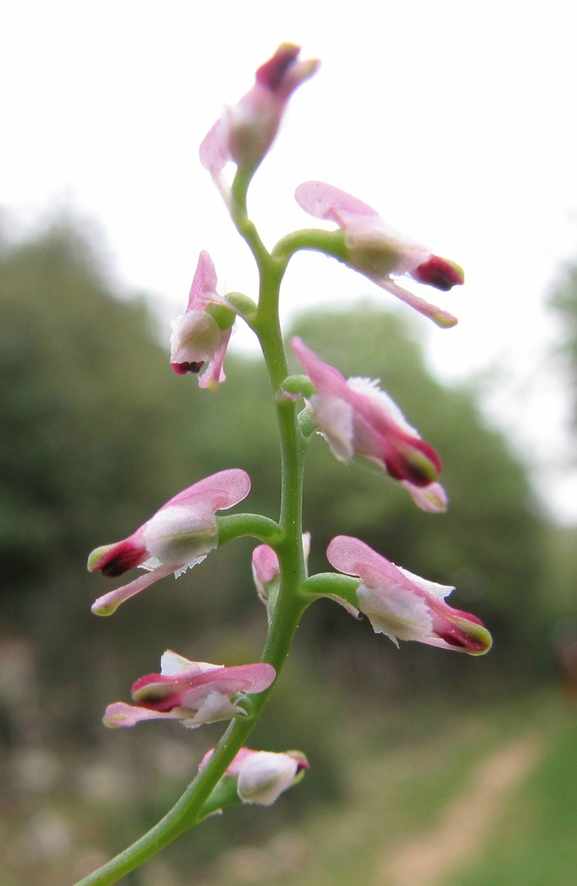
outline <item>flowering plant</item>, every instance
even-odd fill
[[[176,719],[189,728],[224,718],[231,721],[217,746],[204,757],[196,776],[174,808],[146,835],[78,885],[114,883],[206,816],[238,803],[271,804],[310,767],[303,752],[279,753],[249,749],[245,744],[264,708],[305,610],[320,597],[329,597],[357,616],[365,613],[375,630],[394,640],[413,640],[446,649],[478,655],[490,649],[491,637],[477,617],[453,608],[444,601],[451,588],[423,579],[392,563],[358,539],[339,535],[330,542],[326,556],[336,571],[308,575],[309,536],[302,528],[303,474],[308,441],[316,430],[324,436],[336,458],[346,463],[357,457],[371,462],[408,491],[419,508],[432,513],[445,510],[449,501],[439,481],[442,463],[434,448],[407,422],[397,404],[372,380],[344,377],[296,337],[290,344],[306,375],[290,376],[279,320],[280,287],[291,257],[301,250],[314,250],[339,259],[444,328],[457,323],[452,315],[397,284],[399,276],[445,291],[463,283],[463,272],[458,266],[390,229],[370,206],[328,184],[310,181],[296,188],[297,203],[313,217],[336,223],[338,230],[303,229],[284,236],[269,252],[246,211],[250,181],[275,139],[289,97],[319,67],[316,60],[301,61],[299,47],[285,43],[257,70],[255,85],[235,106],[227,107],[199,147],[201,163],[209,171],[229,211],[231,220],[253,255],[260,278],[258,303],[240,293],[218,294],[216,270],[208,253],[201,251],[185,313],[173,320],[170,363],[178,375],[199,374],[199,385],[214,392],[225,379],[223,364],[233,323],[240,318],[257,336],[269,375],[280,440],[282,485],[279,521],[251,513],[220,514],[248,497],[251,482],[245,471],[232,467],[200,480],[172,498],[124,540],[95,549],[89,556],[88,569],[115,578],[136,567],[146,570],[145,574],[99,598],[92,607],[96,615],[111,615],[119,605],[173,572],[177,578],[223,544],[245,535],[258,540],[251,559],[257,594],[267,608],[268,632],[260,663],[227,666],[191,661],[169,650],[162,656],[160,673],[144,675],[132,685],[133,704],[118,702],[108,706],[103,720],[108,727],[130,727],[145,719]],[[224,175],[230,163],[236,169],[231,183]]]

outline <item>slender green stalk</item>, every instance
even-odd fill
[[[259,340],[271,381],[281,446],[281,498],[279,523],[257,515],[235,515],[219,518],[219,539],[221,544],[232,538],[248,534],[272,544],[280,561],[280,588],[262,659],[275,667],[278,676],[288,655],[300,618],[312,598],[300,590],[306,577],[302,541],[302,504],[304,457],[307,442],[298,425],[296,403],[283,395],[282,386],[288,371],[278,312],[280,286],[291,252],[275,257],[267,251],[246,211],[246,193],[253,173],[239,169],[232,188],[231,217],[253,254],[260,273],[260,291],[258,308],[250,323]],[[213,790],[255,726],[269,698],[272,688],[251,697],[246,716],[235,718],[226,730],[212,756],[175,805],[150,831],[105,865],[79,882],[75,886],[109,886],[150,858],[190,827],[202,820],[206,813],[204,807]]]

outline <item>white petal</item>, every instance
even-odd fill
[[[415,594],[407,593],[406,588],[400,587],[396,590],[392,588],[387,588],[386,593],[382,588],[376,589],[370,589],[362,584],[357,591],[357,596],[361,610],[370,620],[374,630],[378,633],[383,633],[396,643],[400,640],[421,640],[432,635],[432,618],[425,599]]]
[[[354,391],[368,397],[371,401],[382,409],[386,416],[405,431],[420,438],[418,431],[409,424],[398,406],[387,392],[380,390],[378,381],[357,377],[352,377],[347,380],[347,385]]]
[[[446,586],[423,578],[412,573],[403,567],[397,566],[397,569],[418,587],[427,593],[429,593],[440,599],[444,599],[446,597],[455,589],[454,586]]]
[[[143,539],[149,554],[163,565],[172,565],[182,571],[197,562],[217,546],[218,534],[216,519],[213,512],[202,504],[195,505],[165,507],[157,512],[144,526]]]
[[[264,751],[255,753],[249,756],[242,762],[239,773],[237,790],[240,798],[245,803],[256,803],[264,805],[270,805],[274,803],[280,794],[290,787],[298,770],[298,762],[289,755]]]
[[[349,463],[353,455],[353,408],[340,397],[315,395],[310,399],[314,410],[314,418],[318,423],[333,453],[338,460]]]
[[[160,673],[164,676],[172,676],[193,668],[197,671],[199,675],[209,671],[222,668],[224,666],[203,662],[194,662],[168,649],[161,657],[161,669]]]
[[[193,728],[204,723],[208,723],[231,718],[237,714],[245,712],[231,701],[228,696],[215,690],[213,690],[201,701],[197,711],[191,719],[184,720],[184,725]]]

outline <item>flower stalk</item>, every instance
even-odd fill
[[[338,231],[304,229],[284,236],[269,252],[247,210],[248,186],[276,136],[287,101],[296,88],[317,70],[317,60],[300,61],[298,47],[285,44],[257,71],[254,87],[216,122],[201,145],[200,157],[226,204],[233,224],[253,255],[260,276],[257,302],[240,292],[219,295],[216,272],[208,253],[201,251],[186,311],[173,322],[170,362],[179,376],[202,371],[199,386],[215,393],[226,377],[222,364],[235,317],[247,323],[257,337],[268,373],[280,444],[281,493],[278,522],[253,513],[216,514],[239,504],[250,492],[250,479],[242,469],[230,468],[199,481],[172,498],[128,538],[96,549],[89,557],[89,568],[115,578],[138,566],[148,573],[95,601],[95,614],[110,615],[121,603],[173,572],[177,577],[222,545],[246,535],[261,543],[252,556],[257,593],[268,609],[268,632],[260,663],[227,667],[188,660],[170,651],[163,656],[160,673],[149,674],[132,684],[133,706],[120,702],[109,706],[104,720],[108,726],[132,726],[143,719],[177,719],[190,728],[219,719],[231,720],[216,748],[202,761],[197,774],[173,808],[145,836],[75,886],[110,886],[211,813],[238,802],[269,804],[301,777],[309,764],[301,752],[274,753],[248,749],[246,744],[282,671],[303,612],[321,596],[343,605],[352,615],[366,614],[374,628],[395,640],[414,640],[478,655],[490,648],[490,637],[478,619],[443,603],[449,589],[399,569],[358,540],[342,536],[332,540],[326,555],[337,572],[307,576],[309,536],[302,527],[304,468],[309,439],[316,430],[322,432],[336,457],[347,463],[357,454],[404,486],[420,508],[435,513],[445,509],[447,498],[437,479],[442,464],[434,449],[411,427],[388,395],[367,379],[345,379],[295,338],[291,346],[307,374],[290,376],[279,316],[280,288],[290,259],[301,249],[319,251],[349,265],[442,326],[452,325],[457,319],[399,287],[391,277],[401,274],[444,291],[463,282],[461,268],[392,232],[369,206],[329,185],[311,181],[297,188],[297,202],[312,216],[337,223]],[[229,187],[223,171],[230,161],[237,169]]]

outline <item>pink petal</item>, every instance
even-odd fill
[[[206,307],[207,299],[202,297],[216,292],[217,282],[217,277],[213,262],[208,252],[203,250],[200,253],[197,266],[191,287],[187,311]]]
[[[227,768],[225,774],[228,775],[237,775],[244,760],[258,752],[247,748],[241,748]],[[199,765],[199,771],[201,771],[209,761],[214,753],[215,749],[214,747],[205,753]]]
[[[232,330],[220,331],[220,340],[215,353],[207,368],[199,380],[199,388],[207,388],[212,391],[216,390],[219,384],[226,380],[226,376],[223,367],[227,349]]]
[[[411,582],[392,564],[359,539],[346,536],[336,536],[330,543],[327,549],[327,557],[332,566],[339,571],[349,575],[361,577],[364,583],[372,586],[380,581],[389,578],[397,579],[400,584],[410,591],[412,588]]]
[[[278,558],[274,550],[270,546],[262,544],[258,546],[253,550],[252,559],[253,568],[256,576],[263,584],[272,581],[278,574],[280,568]]]
[[[324,394],[346,399],[349,392],[346,381],[337,369],[325,363],[310,349],[304,343],[300,337],[293,337],[290,343],[293,351],[303,366],[307,374],[315,387]]]
[[[247,473],[240,469],[228,469],[212,475],[199,481],[176,495],[165,504],[160,510],[176,505],[194,506],[195,502],[201,502],[209,507],[212,512],[223,509],[227,509],[234,506],[246,497],[250,491],[251,482]]]
[[[378,218],[379,214],[374,209],[355,197],[329,184],[318,181],[308,181],[298,186],[295,192],[295,200],[303,210],[314,217],[335,222],[341,227],[346,227],[348,220],[348,215]]]
[[[183,715],[179,712],[161,712],[126,704],[121,702],[109,705],[106,709],[103,721],[105,725],[112,728],[119,727],[131,727],[142,721],[157,719],[181,719]]]
[[[260,693],[269,687],[275,679],[276,671],[271,665],[264,663],[227,667],[215,667],[199,675],[196,667],[181,671],[174,676],[158,674],[147,675],[136,681],[132,688],[132,695],[135,701],[144,706],[160,710],[168,710],[176,706],[195,709],[203,698],[215,691],[231,697],[240,692],[250,693]]]
[[[202,142],[199,149],[199,156],[202,166],[212,174],[217,175],[225,166],[230,159],[230,153],[226,128],[223,123],[222,119],[218,119],[210,130]]]
[[[99,615],[108,615],[113,614],[120,605],[125,601],[162,578],[174,572],[174,565],[164,567],[158,567],[134,580],[128,584],[102,596],[95,601],[91,608],[92,613]]]
[[[425,512],[434,513],[442,513],[446,511],[448,506],[448,497],[442,485],[436,482],[424,487],[419,487],[408,481],[401,481],[401,485],[407,490],[412,497],[416,505]]]
[[[429,302],[400,286],[388,276],[380,277],[367,274],[367,276],[380,287],[394,295],[411,307],[430,319],[437,325],[442,328],[450,328],[454,326],[458,323],[458,319],[448,312]]]

